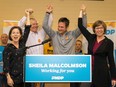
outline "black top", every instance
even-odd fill
[[[92,78],[92,82],[95,86],[96,87],[110,87],[111,85],[111,79],[116,79],[116,69],[114,60],[113,51],[114,47],[114,43],[111,41],[113,40],[111,40],[106,37],[105,38],[101,44],[98,48],[95,53],[93,53],[93,49],[97,36],[95,34],[91,34],[82,24],[82,18],[79,18],[78,21],[78,25],[80,30],[87,40],[88,42],[88,54],[93,55],[94,57],[94,69],[92,73],[93,77]],[[108,66],[109,63],[109,68]]]
[[[25,44],[27,40],[30,30],[30,25],[26,26],[25,25],[25,29],[24,34],[22,38],[19,42],[19,48],[17,48],[12,44],[11,43],[6,46],[3,52],[3,69],[5,73],[9,73],[14,82],[14,83],[18,83],[23,82],[23,63],[24,65],[23,59],[26,53],[26,49],[24,48],[25,46]]]

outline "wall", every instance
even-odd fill
[[[57,29],[57,20],[61,17],[65,16],[69,18],[71,23],[70,24],[69,30],[74,29],[76,28],[77,24],[77,20],[81,4],[83,4],[84,3],[87,7],[88,22],[94,22],[96,20],[101,19],[105,21],[110,20],[116,20],[116,0],[108,0],[100,1],[78,0],[0,0],[0,35],[2,34],[3,22],[3,20],[19,20],[24,14],[24,10],[27,8],[33,8],[34,10],[35,11],[33,16],[38,19],[40,27],[42,24],[42,23],[46,9],[46,8],[48,4],[52,4],[54,8],[53,15],[54,13],[54,16],[53,29]],[[56,83],[52,84],[50,83],[48,84],[47,82],[46,87],[69,87],[69,84],[64,83],[60,84]]]
[[[98,19],[107,20],[116,20],[116,9],[115,11],[116,5],[116,0],[109,0],[99,1],[77,0],[0,0],[1,4],[0,2],[0,34],[2,33],[3,21],[4,20],[19,20],[24,14],[24,10],[27,8],[33,8],[34,10],[35,11],[33,16],[38,19],[39,23],[39,25],[41,25],[43,20],[47,5],[50,4],[52,4],[54,8],[53,14],[54,12],[54,17],[53,28],[56,29],[57,29],[57,21],[60,17],[65,16],[69,18],[71,23],[70,24],[69,30],[71,29],[75,29],[75,28],[77,25],[77,20],[81,4],[83,3],[87,6],[88,22],[92,22]]]

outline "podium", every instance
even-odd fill
[[[30,82],[34,83],[39,82],[91,82],[92,77],[91,68],[91,56],[89,55],[27,55],[25,58],[25,77],[24,81],[26,82]]]

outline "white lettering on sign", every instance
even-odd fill
[[[52,76],[52,78],[50,79],[55,80],[63,80],[64,78],[64,76]]]

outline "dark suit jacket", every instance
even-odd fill
[[[92,74],[93,78],[92,76],[92,82],[95,86],[96,87],[110,87],[111,85],[111,79],[116,79],[116,69],[114,59],[113,52],[114,46],[112,45],[114,45],[112,41],[106,37],[105,38],[102,43],[98,48],[94,54],[93,51],[93,47],[96,40],[96,36],[97,37],[95,34],[91,34],[82,24],[82,18],[79,18],[78,20],[78,24],[79,28],[81,31],[83,35],[84,35],[88,42],[88,54],[92,54],[90,55],[94,56],[94,69],[92,73],[93,75]],[[108,65],[109,63],[109,67]]]

